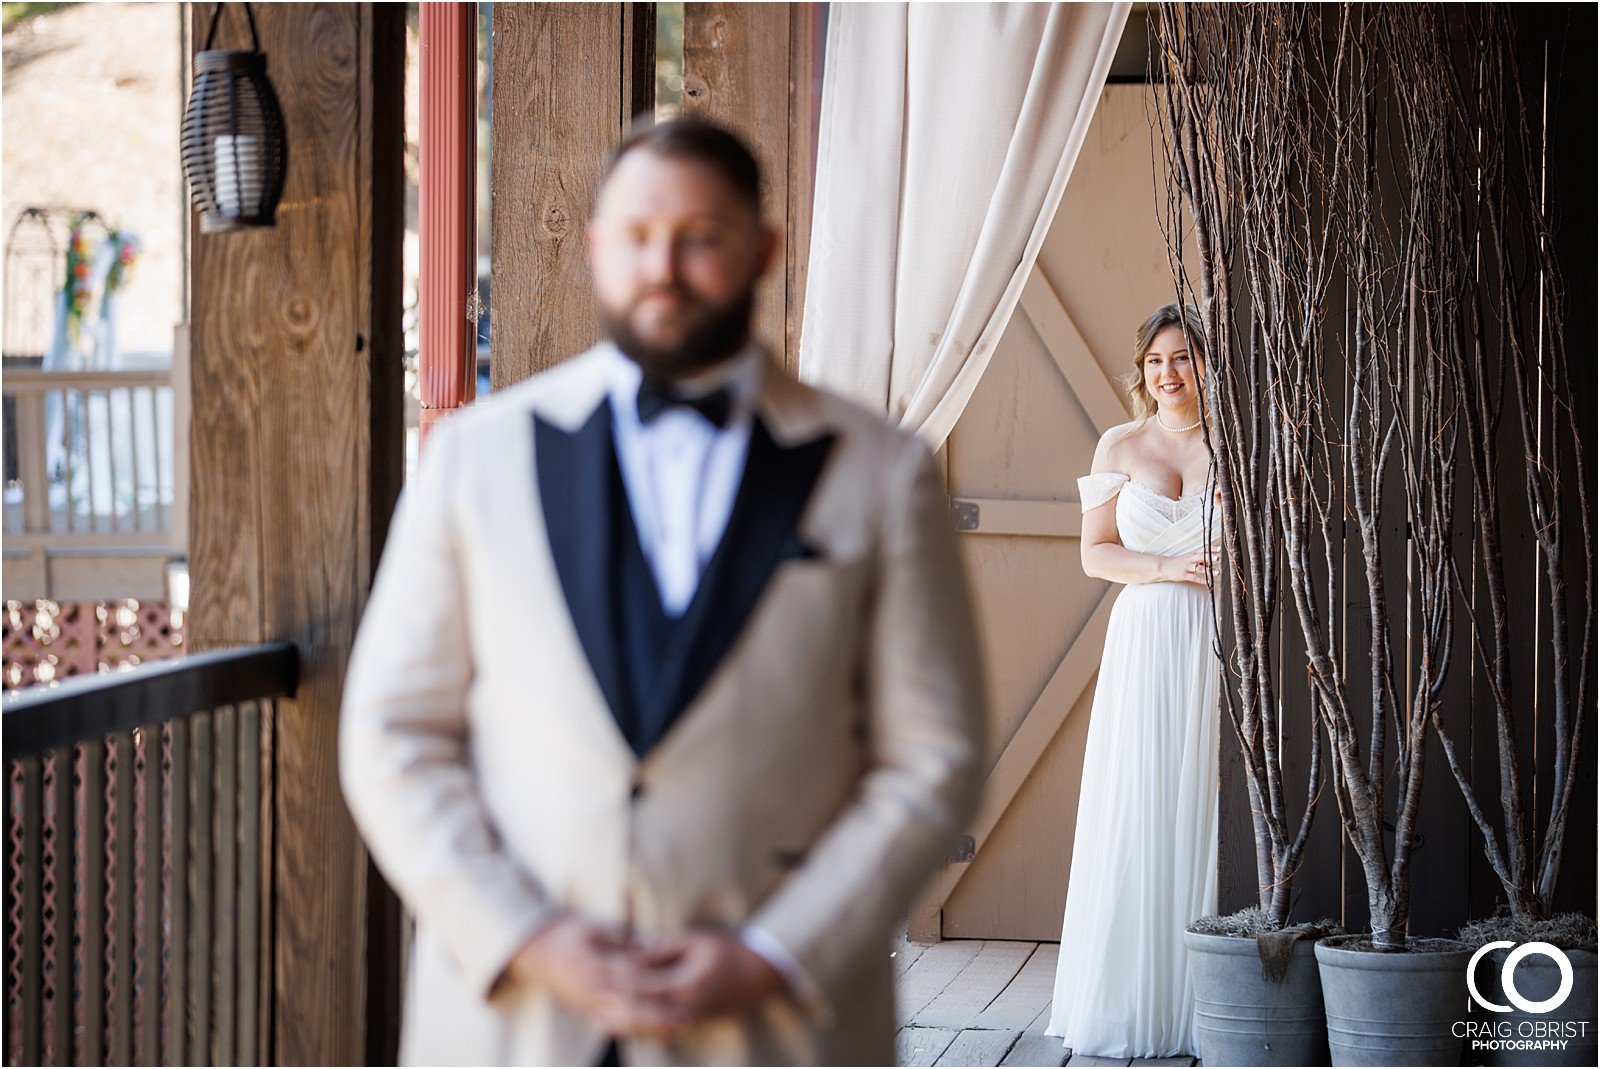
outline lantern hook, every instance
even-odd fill
[[[215,4],[203,50],[210,51],[218,28],[220,19],[225,5],[219,2]],[[246,1],[243,5],[251,36],[252,44],[252,51],[259,53],[261,50],[251,4]]]

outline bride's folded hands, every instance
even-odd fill
[[[1125,585],[1165,582],[1191,583],[1203,588],[1208,588],[1208,571],[1214,573],[1218,565],[1215,546],[1202,546],[1192,551],[1169,556],[1135,551],[1121,544],[1115,517],[1116,503],[1116,498],[1089,510],[1083,516],[1081,536],[1081,555],[1083,570],[1087,575]]]
[[[1161,562],[1162,581],[1189,583],[1208,590],[1210,578],[1218,569],[1218,552],[1215,546],[1207,545],[1190,552],[1168,557],[1159,558]]]

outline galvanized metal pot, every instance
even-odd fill
[[[1467,1005],[1466,972],[1473,948],[1451,940],[1413,940],[1407,952],[1383,952],[1370,949],[1370,936],[1348,935],[1324,938],[1315,947],[1322,982],[1332,1064],[1336,1066],[1460,1066],[1465,1042],[1461,1028]],[[1367,942],[1369,949],[1352,949],[1352,944]]]
[[[1286,975],[1280,984],[1265,978],[1255,938],[1186,932],[1184,937],[1195,998],[1197,1053],[1204,1064],[1231,1066],[1310,1066],[1328,1064],[1328,1051],[1321,982],[1311,939],[1296,942]]]
[[[1489,1066],[1593,1066],[1597,1064],[1597,954],[1593,951],[1563,951],[1572,972],[1573,985],[1562,1003],[1541,1014],[1514,1007],[1504,988],[1505,963],[1514,948],[1506,947],[1489,951],[1481,961],[1476,975],[1479,993],[1491,1004],[1508,1007],[1507,1011],[1495,1011],[1474,1004],[1472,1021],[1476,1027],[1469,1040],[1469,1060]],[[1513,979],[1518,995],[1526,1002],[1541,1003],[1558,994],[1562,976],[1557,962],[1541,953],[1524,956],[1514,967]]]

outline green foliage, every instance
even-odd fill
[[[3,6],[3,27],[6,32],[34,17],[75,5],[71,3],[51,2],[5,2]]]
[[[675,113],[681,110],[683,82],[683,26],[684,4],[678,3],[657,3],[656,66],[656,106],[658,114],[671,111]]]

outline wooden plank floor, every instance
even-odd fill
[[[902,935],[893,946],[899,1025],[896,1041],[897,1064],[912,1066],[1195,1066],[1194,1057],[1118,1060],[1071,1054],[1058,1039],[1046,1035],[1058,953],[1057,944],[988,940],[952,940],[926,947],[907,942]]]

